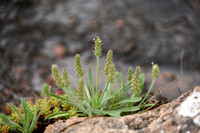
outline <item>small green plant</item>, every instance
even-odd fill
[[[37,124],[37,121],[43,109],[44,105],[46,101],[46,99],[49,94],[49,88],[47,84],[45,84],[43,88],[43,94],[44,98],[40,112],[38,109],[38,100],[36,100],[35,105],[29,104],[31,103],[26,102],[24,98],[21,98],[21,100],[22,108],[18,108],[11,104],[7,104],[12,108],[12,113],[10,117],[3,114],[0,114],[1,121],[0,124],[4,124],[3,127],[7,126],[7,130],[3,129],[1,129],[5,132],[8,132],[10,128],[15,129],[17,129],[23,133],[32,133],[35,128]],[[8,129],[8,125],[10,125],[9,127]]]
[[[93,52],[96,57],[97,64],[96,73],[96,85],[94,85],[92,68],[89,64],[89,71],[88,76],[89,78],[88,83],[88,87],[83,78],[84,74],[83,68],[82,68],[79,53],[75,57],[75,65],[76,73],[79,78],[78,80],[74,79],[77,83],[77,88],[75,89],[71,88],[66,68],[63,70],[62,75],[58,72],[58,68],[57,65],[52,65],[52,74],[56,83],[59,88],[62,88],[65,93],[65,96],[60,96],[50,92],[50,95],[61,100],[65,103],[73,105],[77,109],[78,115],[83,115],[91,117],[95,115],[109,115],[115,117],[119,117],[125,113],[130,113],[138,111],[146,107],[154,105],[155,104],[148,104],[144,103],[152,88],[157,77],[158,79],[159,68],[157,64],[153,64],[153,70],[152,75],[153,79],[152,83],[148,92],[144,98],[139,97],[143,89],[145,77],[145,75],[140,73],[140,67],[137,67],[134,74],[131,66],[129,69],[128,74],[127,81],[124,80],[123,74],[116,71],[113,62],[113,51],[111,50],[108,51],[106,62],[104,70],[105,78],[105,86],[102,90],[98,88],[99,86],[98,82],[99,80],[99,59],[102,53],[101,46],[102,48],[102,40],[98,37],[94,40],[95,42],[94,50]],[[63,112],[58,111],[47,116],[46,119],[67,116],[69,115],[69,112]],[[132,94],[127,96],[127,90],[131,89]]]
[[[8,124],[24,133],[32,133],[35,128],[35,127],[37,123],[38,116],[37,114],[38,104],[36,100],[36,104],[34,114],[32,114],[30,108],[28,106],[26,101],[22,98],[21,97],[21,101],[25,116],[24,114],[24,116],[20,114],[19,110],[14,106],[10,104],[9,105],[13,110],[14,111],[16,112],[20,119],[20,123],[21,122],[23,126],[22,126],[19,124],[13,121],[7,116],[3,114],[0,114],[1,119],[3,120],[2,124]]]

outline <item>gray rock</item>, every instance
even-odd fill
[[[183,61],[183,65],[195,68],[200,67],[200,54],[199,50],[200,22],[200,8],[199,0],[168,0],[163,2],[162,0],[133,0],[121,0],[108,1],[102,0],[97,1],[89,0],[81,1],[83,0],[65,1],[53,1],[45,0],[41,1],[27,0],[17,4],[10,2],[3,2],[0,6],[1,15],[0,19],[2,23],[0,27],[0,42],[5,46],[13,43],[18,44],[23,43],[29,45],[30,41],[34,45],[38,44],[43,45],[48,41],[55,38],[59,38],[58,42],[63,42],[67,45],[75,45],[73,46],[69,46],[69,53],[79,52],[87,50],[89,49],[91,40],[98,35],[103,39],[104,45],[104,51],[112,48],[114,52],[125,57],[124,60],[130,62],[141,64],[149,64],[153,61],[168,65],[171,64],[178,66],[182,55]],[[27,8],[28,5],[31,8]]]

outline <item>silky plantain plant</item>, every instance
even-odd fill
[[[91,117],[95,115],[109,115],[115,117],[120,117],[124,113],[128,112],[129,113],[138,111],[145,107],[151,106],[155,104],[148,104],[144,103],[152,88],[157,77],[158,79],[159,68],[157,64],[153,64],[153,80],[149,90],[145,97],[142,99],[140,95],[144,87],[145,75],[140,72],[140,67],[137,67],[134,74],[131,66],[129,69],[128,74],[127,81],[125,81],[122,73],[117,72],[113,63],[113,51],[111,50],[108,51],[106,62],[104,70],[105,78],[105,84],[104,88],[100,89],[98,84],[99,78],[99,59],[102,53],[101,46],[102,48],[102,40],[98,37],[94,40],[95,42],[94,50],[93,52],[96,57],[97,62],[96,75],[96,85],[94,84],[93,75],[92,69],[90,65],[89,66],[88,79],[89,77],[88,83],[88,87],[83,78],[84,73],[83,69],[81,65],[80,56],[79,54],[76,55],[75,60],[75,67],[77,76],[81,79],[78,80],[74,79],[77,83],[78,88],[74,89],[70,86],[70,83],[67,72],[65,67],[62,75],[58,72],[58,68],[56,64],[52,66],[52,75],[55,80],[58,87],[63,89],[66,96],[60,96],[50,92],[50,95],[57,98],[62,100],[64,102],[69,103],[78,109],[79,115],[83,115]],[[69,115],[69,112],[56,112],[46,117],[46,119],[51,118],[55,118]],[[128,90],[131,90],[131,96],[126,94]]]
[[[22,109],[20,111],[18,108],[11,104],[7,104],[12,108],[13,112],[11,115],[11,117],[9,117],[3,114],[0,114],[0,119],[1,117],[2,121],[0,124],[9,125],[13,128],[16,129],[17,129],[23,133],[32,133],[35,128],[37,124],[37,121],[40,115],[46,101],[46,99],[49,94],[49,87],[46,83],[43,88],[43,92],[44,100],[42,105],[41,110],[38,110],[38,100],[36,100],[35,106],[30,106],[29,103],[26,102],[24,98],[21,98]]]

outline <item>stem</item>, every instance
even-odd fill
[[[145,100],[151,91],[155,82],[156,78],[153,78],[151,85],[149,89],[149,90],[146,95],[140,103],[139,105],[141,105]]]
[[[99,56],[97,56],[97,71],[96,84],[96,95],[98,93],[97,90],[98,90],[98,86],[99,74]]]

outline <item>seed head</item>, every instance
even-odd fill
[[[105,75],[109,75],[108,74],[109,65],[113,63],[112,62],[113,58],[112,60],[113,55],[113,51],[111,50],[109,50],[107,54],[106,63],[104,69],[104,71]]]
[[[76,74],[78,77],[82,77],[84,74],[84,73],[80,60],[80,55],[78,54],[76,54],[75,59],[75,64]]]
[[[68,74],[66,68],[64,68],[62,73],[65,86],[68,87],[70,84],[69,77],[68,79]]]
[[[77,93],[79,101],[80,100],[84,100],[85,99],[84,86],[84,80],[82,76],[79,80],[78,85]]]
[[[52,74],[52,75],[54,79],[55,80],[58,87],[61,88],[65,86],[65,83],[64,85],[63,80],[58,70],[58,69],[57,65],[52,65],[52,70],[51,68]]]
[[[156,63],[155,65],[152,61],[152,77],[156,79],[158,78],[159,72],[159,67]]]
[[[95,40],[95,44],[94,51],[93,51],[95,56],[99,56],[103,53],[101,53],[102,50],[101,49],[102,41],[98,36]]]
[[[131,90],[136,94],[138,91],[140,87],[140,68],[141,67],[137,66],[135,72],[131,81]]]
[[[131,81],[133,73],[133,68],[131,67],[129,67],[127,75],[127,80],[130,81]]]
[[[50,90],[51,86],[49,86],[46,84],[44,84],[43,87],[42,94],[44,97],[48,97],[50,94]]]
[[[110,64],[108,67],[108,79],[110,83],[113,83],[114,82],[115,74],[115,69],[114,64]]]

